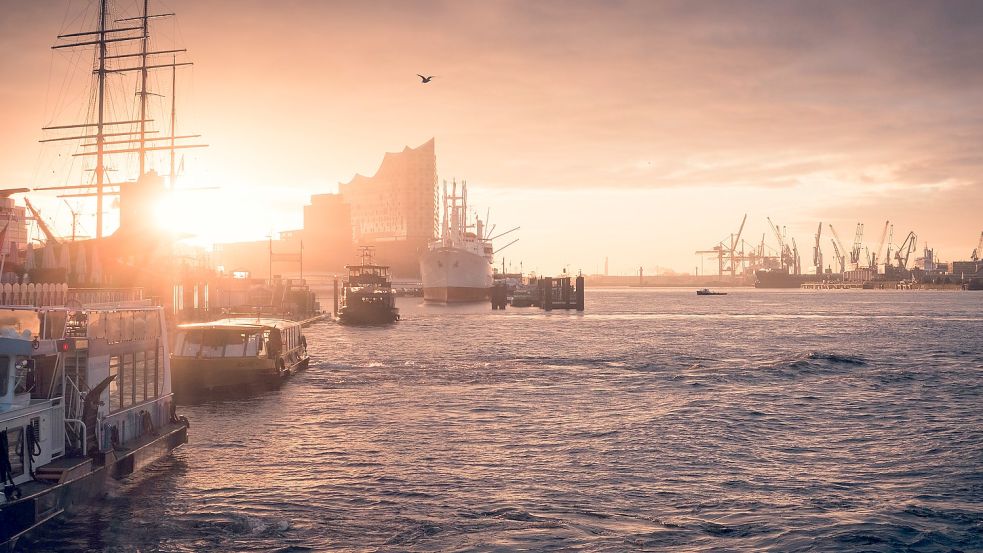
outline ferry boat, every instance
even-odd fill
[[[139,304],[131,307],[0,307],[0,477],[3,481],[3,496],[0,500],[0,551],[12,548],[20,537],[64,513],[71,506],[102,496],[109,478],[121,479],[158,459],[187,442],[188,420],[176,415],[171,386],[166,327],[162,308]]]
[[[443,194],[444,200],[441,237],[430,243],[428,249],[420,258],[421,275],[425,301],[445,303],[488,301],[493,283],[493,272],[492,267],[494,250],[492,244],[493,238],[488,236],[484,221],[476,218],[474,226],[468,223],[467,210],[467,184],[462,182],[462,196],[457,196],[457,182],[453,183],[452,195],[448,196],[446,181]],[[518,229],[513,229],[500,236]]]
[[[210,322],[179,325],[175,335],[175,344],[171,359],[174,376],[174,391],[180,399],[213,392],[242,391],[274,387],[293,372],[307,368],[309,364],[306,338],[300,323],[284,319],[266,318],[231,318]]]
[[[389,266],[372,264],[372,249],[364,246],[361,251],[361,264],[347,266],[348,276],[343,286],[338,316],[341,322],[357,324],[380,324],[391,323],[399,320],[399,311],[395,304],[396,294],[392,287]]]

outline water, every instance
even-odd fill
[[[692,290],[588,290],[586,314],[518,309],[493,313],[487,305],[459,307],[422,306],[414,297],[400,301],[405,320],[386,329],[349,328],[326,322],[308,329],[314,364],[279,390],[248,399],[187,406],[180,411],[192,420],[190,443],[149,471],[119,485],[100,509],[74,514],[23,545],[33,550],[192,551],[704,550],[917,551],[983,550],[983,293],[860,291],[801,292],[739,289],[718,297],[696,297]]]

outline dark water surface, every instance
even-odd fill
[[[315,363],[279,390],[248,399],[187,406],[180,411],[191,419],[190,443],[149,471],[121,484],[98,510],[77,513],[23,545],[33,550],[196,551],[698,550],[797,551],[983,551],[983,293],[864,291],[823,292],[732,290],[728,296],[698,297],[690,290],[588,290],[586,314],[517,309],[494,313],[487,305],[459,307],[422,306],[416,298],[400,300],[405,320],[386,329],[349,328],[325,322],[307,330]]]

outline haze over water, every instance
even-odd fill
[[[190,442],[147,473],[123,484],[97,512],[56,522],[44,535],[20,545],[31,550],[193,551],[348,550],[392,551],[501,550],[580,550],[963,551],[983,549],[983,294],[871,291],[827,292],[733,290],[728,296],[699,298],[690,290],[588,289],[586,314],[514,309],[493,313],[486,304],[464,307],[421,306],[416,298],[401,299],[404,321],[385,329],[349,328],[326,322],[307,329],[314,359],[310,370],[291,379],[282,389],[239,401],[217,401],[181,408],[191,420]]]

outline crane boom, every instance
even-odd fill
[[[32,213],[34,218],[42,232],[46,237],[49,243],[56,244],[60,243],[59,239],[54,234],[48,226],[37,209],[33,205],[25,195],[24,199],[27,206]]]
[[[872,268],[876,268],[877,262],[880,258],[880,254],[883,247],[888,230],[890,222],[885,220],[885,224],[880,237],[878,246],[876,251],[872,253],[870,265]]]
[[[828,224],[829,228],[834,238],[834,245],[836,245],[838,253],[837,254],[841,259],[841,272],[845,271],[845,258],[847,251],[835,230],[832,224]]]
[[[839,272],[842,274],[845,270],[845,258],[837,244],[836,240],[830,239],[834,249],[835,256],[840,268]]]
[[[896,254],[896,258],[900,268],[907,269],[907,266],[910,256],[915,250],[917,246],[917,236],[913,231],[908,234],[906,239],[899,248]]]

